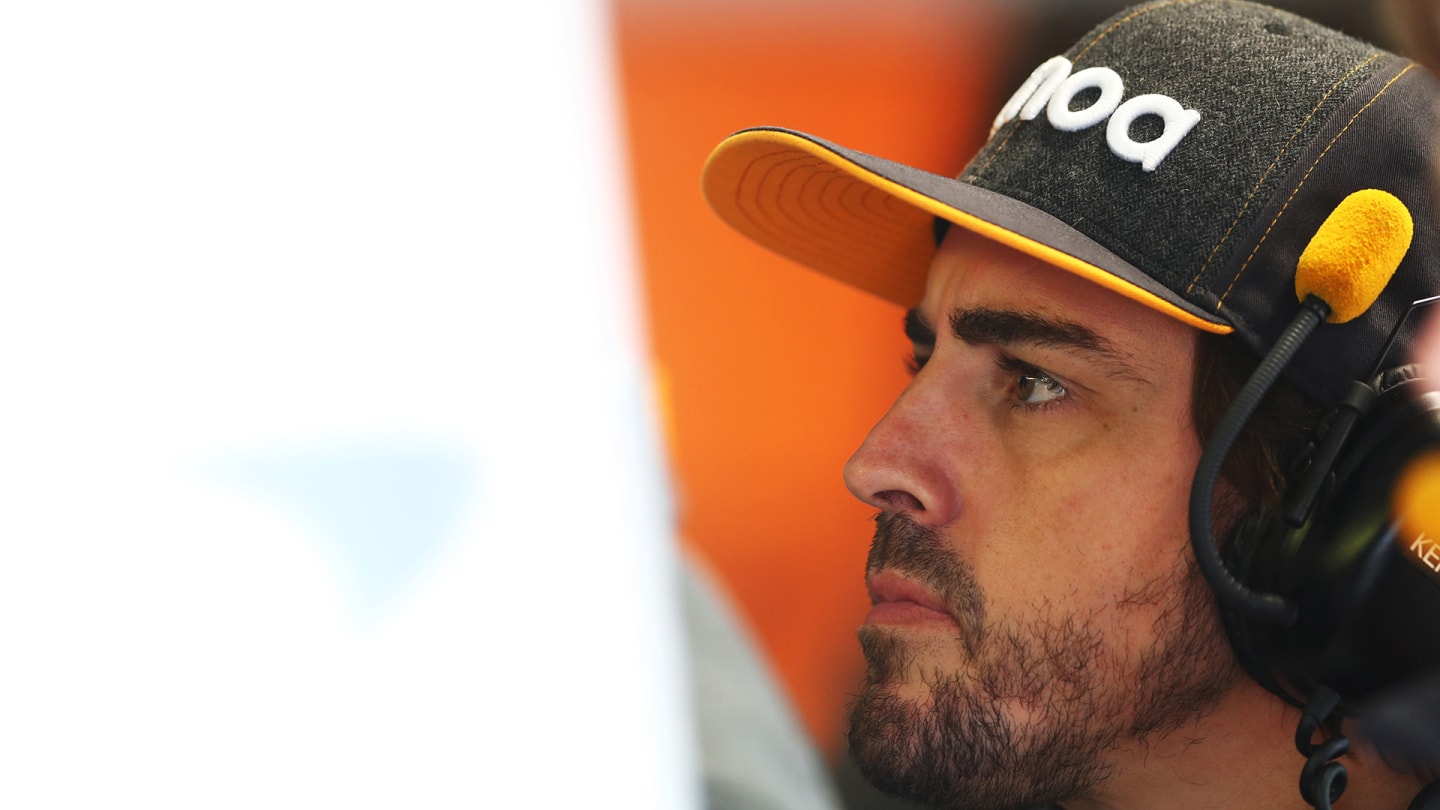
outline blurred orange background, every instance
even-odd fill
[[[616,27],[647,304],[653,345],[671,421],[669,440],[684,542],[699,550],[727,584],[818,745],[832,757],[839,746],[844,705],[861,674],[855,631],[869,608],[862,576],[873,510],[848,496],[840,474],[845,460],[905,383],[901,310],[776,257],[732,232],[707,209],[699,190],[700,171],[710,150],[728,133],[745,126],[777,123],[953,176],[979,144],[993,109],[999,22],[979,4],[915,0],[881,3],[684,4],[617,0]]]

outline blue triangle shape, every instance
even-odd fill
[[[443,550],[460,518],[471,486],[472,471],[463,453],[414,443],[357,442],[314,448],[286,449],[222,463],[221,477],[284,506],[323,541],[343,572],[361,619],[368,621],[379,617]]]

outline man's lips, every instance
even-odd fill
[[[935,594],[912,580],[892,571],[879,571],[867,577],[867,585],[873,606],[866,619],[867,625],[909,625],[938,622],[955,626],[956,622],[948,605]]]

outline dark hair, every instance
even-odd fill
[[[1222,476],[1242,499],[1246,512],[1277,510],[1282,505],[1286,476],[1292,463],[1308,442],[1311,432],[1320,421],[1326,410],[1283,377],[1276,382],[1246,426],[1222,465]],[[1258,357],[1236,337],[1201,333],[1197,339],[1192,398],[1192,415],[1196,431],[1202,444],[1213,434],[1225,412],[1259,363]]]

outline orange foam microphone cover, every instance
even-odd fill
[[[1331,307],[1328,323],[1344,323],[1362,314],[1378,298],[1408,250],[1413,236],[1413,220],[1405,204],[1392,194],[1378,189],[1364,189],[1350,194],[1338,205],[1320,226],[1298,261],[1295,283],[1297,297],[1302,300],[1312,293]]]

